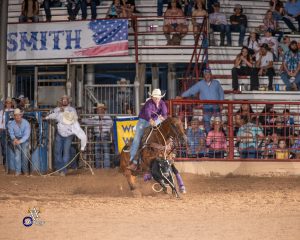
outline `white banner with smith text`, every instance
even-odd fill
[[[87,57],[112,56],[117,56],[128,55],[128,21],[124,19],[115,19],[111,20],[82,21],[66,22],[40,23],[18,24],[8,24],[7,43],[7,60],[25,60],[48,59],[70,58]]]

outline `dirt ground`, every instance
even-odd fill
[[[87,171],[83,170],[71,172],[65,177],[56,176],[48,177],[32,176],[28,177],[7,175],[1,169],[0,178],[0,239],[105,239],[131,239],[186,239],[209,240],[222,239],[255,240],[266,239],[300,240],[300,177],[266,178],[242,177],[206,177],[189,174],[183,174],[188,193],[180,199],[176,199],[167,194],[153,192],[151,188],[152,183],[143,183],[142,179],[137,180],[140,190],[140,196],[129,191],[125,178],[115,169],[109,170],[96,170],[94,177]],[[27,210],[34,207],[40,210],[39,219],[45,222],[41,226],[34,224],[30,227],[23,226],[22,221],[24,217],[29,215]]]

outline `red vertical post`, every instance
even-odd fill
[[[139,63],[138,54],[138,23],[137,18],[136,16],[132,16],[132,18],[131,19],[133,24],[132,25],[134,29],[134,33],[135,49],[135,63],[137,64]]]
[[[171,99],[168,101],[169,105],[168,103],[169,107],[169,116],[173,117],[173,113],[172,104],[172,100]]]
[[[234,135],[233,118],[233,103],[228,103],[228,119],[229,135],[229,149],[228,158],[231,160],[235,159],[234,158]]]

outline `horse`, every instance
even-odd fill
[[[140,145],[137,155],[139,155],[141,160],[139,162],[139,173],[149,172],[151,166],[153,161],[157,159],[162,149],[158,146],[163,146],[164,157],[165,159],[170,152],[168,152],[166,147],[168,138],[173,140],[175,147],[181,147],[186,144],[187,138],[184,130],[183,125],[180,119],[173,117],[169,117],[157,126],[150,126],[145,129]],[[120,152],[120,171],[123,172],[126,178],[129,185],[130,190],[136,190],[135,181],[136,173],[134,173],[126,167],[130,164],[130,147],[132,142],[128,142]]]

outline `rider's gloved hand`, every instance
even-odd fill
[[[151,126],[156,126],[155,121],[152,119],[151,118],[149,122]]]

